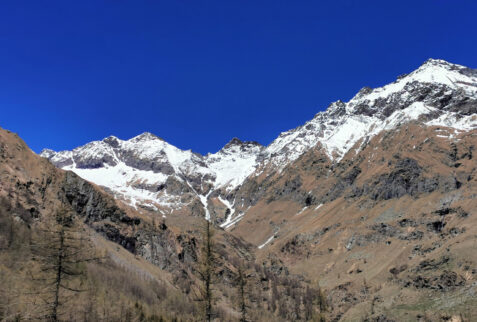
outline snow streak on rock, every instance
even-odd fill
[[[258,246],[258,249],[262,249],[264,247],[269,243],[275,238],[275,235],[272,235],[269,239],[262,244]]]

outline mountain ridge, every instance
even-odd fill
[[[377,89],[380,89],[389,85],[394,84],[402,79],[404,79],[411,74],[420,70],[426,67],[435,66],[444,67],[452,72],[456,70],[461,73],[471,77],[477,77],[477,69],[470,68],[462,65],[451,63],[445,60],[429,58],[417,69],[410,73],[398,75],[394,82],[388,84],[377,88],[373,88],[366,86],[362,87],[350,100],[351,101],[370,93]],[[148,137],[154,137],[164,141],[166,141],[152,132],[145,131],[127,140],[129,140],[143,136]],[[345,103],[341,99],[333,102],[323,111],[315,114],[314,118],[327,110],[331,107]],[[252,142],[267,147],[273,143],[273,141],[267,145],[263,145],[256,141],[243,141],[236,137],[233,137],[224,147],[231,142],[238,139],[241,142]],[[56,153],[66,151],[72,151],[70,150],[66,150],[56,151],[46,148],[39,152],[39,155],[52,151]],[[468,84],[464,82],[465,85],[475,87],[475,92],[477,92],[477,83]],[[111,135],[103,139],[104,140],[111,138],[114,139],[119,139],[115,136]],[[212,152],[208,152],[200,155],[205,156],[209,154],[215,154]],[[182,151],[192,151],[192,149],[185,149]],[[280,134],[288,132],[289,131],[285,131]],[[196,152],[192,153],[201,154]]]
[[[51,150],[44,150],[40,155],[47,158],[60,168],[74,171],[85,179],[106,187],[119,197],[134,206],[143,204],[153,209],[165,207],[172,211],[190,203],[197,198],[204,209],[205,215],[209,213],[209,197],[220,197],[221,203],[237,215],[234,195],[248,178],[279,172],[302,156],[306,151],[318,146],[332,163],[338,163],[354,146],[355,154],[373,137],[385,130],[391,130],[403,123],[417,121],[429,126],[442,126],[454,128],[456,134],[460,131],[467,131],[477,128],[477,70],[436,59],[429,59],[414,71],[398,77],[395,82],[376,88],[363,87],[349,102],[335,101],[326,110],[318,113],[311,120],[296,128],[282,133],[266,147],[252,141],[243,141],[233,137],[219,152],[204,155],[177,148],[148,131],[125,141],[112,136],[99,141],[94,141],[70,151],[55,152]]]

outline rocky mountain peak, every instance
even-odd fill
[[[129,140],[131,142],[139,142],[152,141],[157,140],[164,141],[163,139],[152,133],[148,132],[145,132]]]
[[[296,159],[309,149],[320,144],[330,159],[338,161],[361,139],[367,140],[381,131],[392,129],[400,124],[414,120],[420,120],[429,125],[442,125],[464,130],[477,129],[477,121],[474,116],[477,112],[477,74],[470,68],[435,59],[430,59],[413,72],[400,77],[394,82],[378,88],[363,87],[349,102],[335,101],[324,111],[319,113],[310,121],[295,129],[282,133],[266,150],[271,157],[267,160],[281,169]]]
[[[444,69],[450,72],[455,72],[460,74],[464,77],[468,77],[467,81],[471,81],[466,85],[472,85],[475,87],[477,86],[476,82],[477,74],[477,69],[467,67],[462,65],[451,63],[447,61],[440,59],[429,59],[423,63],[418,70],[422,71],[427,69],[438,68]],[[459,81],[466,81],[463,79]]]
[[[263,146],[259,143],[255,141],[243,141],[235,137],[229,141],[220,151],[224,152],[233,149],[237,150],[238,149],[242,151],[250,150],[251,149],[262,148]]]
[[[118,148],[120,144],[120,140],[116,137],[111,135],[111,136],[108,137],[104,139],[103,138],[103,142],[114,148]]]
[[[47,158],[48,158],[48,159],[56,154],[56,152],[50,149],[44,148],[46,149],[44,149],[40,152],[40,156]]]
[[[433,66],[437,66],[448,69],[449,70],[456,70],[465,68],[464,66],[456,64],[454,64],[442,59],[440,59],[428,58],[419,68],[419,69],[428,67]]]
[[[235,137],[233,138],[223,147],[226,148],[236,145],[242,145],[243,143],[239,138]]]

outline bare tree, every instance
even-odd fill
[[[216,259],[214,241],[213,242],[214,231],[210,222],[206,219],[202,231],[202,240],[201,255],[199,259],[199,266],[197,271],[202,285],[201,286],[199,292],[198,301],[200,301],[202,305],[203,317],[205,321],[211,321],[214,315],[213,310],[213,294],[212,285],[214,281],[214,274],[216,266]]]
[[[85,263],[91,261],[98,259],[89,240],[85,236],[85,232],[81,230],[80,223],[75,220],[74,214],[65,208],[61,208],[56,212],[54,220],[50,220],[46,228],[41,230],[41,240],[33,241],[32,246],[33,260],[39,263],[40,267],[40,271],[33,279],[39,283],[40,289],[37,294],[41,296],[44,305],[40,311],[39,318],[54,321],[58,321],[61,315],[60,310],[65,303],[71,298],[71,295],[85,290],[80,289],[81,283],[77,278],[85,274]]]
[[[327,312],[328,306],[328,305],[325,292],[323,290],[321,287],[319,287],[317,293],[319,309],[321,310],[319,311],[323,313]]]
[[[325,322],[326,320],[325,315],[328,309],[328,305],[325,292],[323,290],[319,285],[318,288],[317,293],[317,297],[318,305],[320,310],[319,321],[321,322]]]
[[[244,271],[243,265],[240,263],[238,267],[238,292],[239,306],[240,318],[240,322],[246,322],[247,320],[247,307],[248,309],[246,302],[246,275]]]
[[[271,289],[272,293],[271,298],[271,310],[273,314],[276,311],[277,307],[278,295],[277,282],[276,277],[272,277],[271,280],[272,285]]]
[[[306,320],[310,320],[312,318],[313,314],[313,305],[314,295],[313,290],[309,287],[311,286],[307,286],[304,294],[303,301],[304,306],[305,318]]]

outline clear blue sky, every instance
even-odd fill
[[[337,99],[348,100],[363,86],[377,87],[392,81],[400,74],[412,71],[428,58],[439,58],[477,68],[477,1],[432,0],[426,1],[258,1],[184,1],[35,1],[2,1],[0,7],[0,126],[18,133],[38,153],[44,146],[57,150],[68,149],[111,135],[126,139],[145,131],[154,133],[182,149],[191,149],[200,153],[215,152],[233,137],[269,144],[279,133],[302,124]]]

